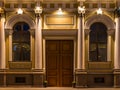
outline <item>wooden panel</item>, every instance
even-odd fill
[[[47,75],[48,85],[51,86],[57,86],[57,84],[58,86],[57,81],[59,77],[59,71],[58,73],[59,69],[58,65],[59,59],[58,61],[59,58],[57,54],[51,54],[49,55],[48,53],[47,58],[47,63],[46,61],[47,66],[46,64],[47,71]]]
[[[65,54],[61,55],[62,68],[63,69],[72,69],[73,64],[72,59],[74,58],[70,55],[72,54]]]
[[[59,61],[59,42],[57,41],[47,41],[46,44],[46,65],[47,73],[46,71],[47,77],[46,77],[48,81],[48,86],[58,86],[58,83],[57,82],[59,78],[59,65],[58,67]]]
[[[62,86],[68,86],[66,87],[72,86],[73,76],[72,77],[73,73],[73,61],[72,57],[73,59],[72,55],[68,54],[65,54],[61,55],[61,62],[62,66],[61,64],[62,68],[60,69],[61,71],[61,76],[62,74],[61,78],[62,82]]]
[[[46,47],[47,53],[59,53],[59,41],[54,40],[52,41],[53,40],[49,41],[50,40],[46,41]]]
[[[0,74],[0,86],[4,85],[4,74]]]
[[[67,87],[72,86],[73,74],[73,41],[67,40],[69,41],[65,40],[62,41],[58,40],[59,41],[54,40],[49,40],[51,41],[47,41],[46,44],[46,67],[47,73],[46,71],[47,76],[46,77],[48,81],[48,86],[63,86]]]
[[[62,41],[60,49],[62,54],[66,53],[66,54],[70,53],[73,54],[73,41],[68,40],[70,41],[63,40],[65,41]]]

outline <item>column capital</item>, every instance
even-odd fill
[[[13,30],[11,29],[6,29],[5,31],[8,35],[12,35],[13,34]]]
[[[85,35],[88,35],[90,33],[90,29],[85,29]]]
[[[35,29],[30,29],[29,31],[31,35],[35,35]]]
[[[107,32],[108,35],[114,35],[115,33],[115,29],[109,29]]]
[[[80,17],[84,17],[85,13],[85,6],[78,6],[78,13]]]
[[[119,9],[118,5],[114,11],[115,18],[116,17],[120,17],[120,7]]]
[[[2,8],[0,8],[0,18],[4,16],[4,9]]]
[[[34,10],[35,12],[36,17],[40,17],[40,16],[42,13],[42,7],[38,5],[39,6],[36,6]]]

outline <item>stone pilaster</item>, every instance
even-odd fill
[[[117,17],[116,20],[116,25],[115,38],[115,48],[114,61],[114,69],[120,69],[120,59],[119,61],[120,57],[120,18]]]
[[[5,69],[6,68],[6,64],[5,66],[6,63],[5,54],[5,32],[4,28],[5,18],[1,16],[0,17],[0,69]]]
[[[42,63],[43,65],[42,61],[43,63],[42,58],[42,19],[40,15],[38,16],[36,16],[36,24],[35,37],[35,69],[42,69],[43,67],[43,66]]]
[[[76,87],[87,87],[87,81],[86,83],[87,79],[87,72],[85,70],[85,37],[84,22],[84,18],[85,10],[84,6],[82,7],[81,5],[79,8],[78,6],[78,11],[79,15],[78,20],[78,34],[77,49],[77,67],[75,72],[76,78]]]
[[[85,69],[85,65],[84,56],[84,47],[85,49],[84,45],[85,47],[84,42],[84,37],[85,39],[84,34],[84,19],[83,15],[81,15],[79,16],[78,25],[78,38],[77,51],[77,69]]]
[[[119,8],[116,8],[115,13],[116,18],[115,19],[116,24],[115,37],[115,41],[114,54],[114,87],[120,87],[120,12]]]

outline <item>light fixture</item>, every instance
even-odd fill
[[[85,13],[85,6],[79,6],[78,8],[78,12],[82,17]]]
[[[100,7],[97,11],[97,13],[98,15],[102,15],[103,12],[101,8]]]
[[[23,11],[20,7],[17,12],[17,14],[21,15],[22,13],[23,15]]]
[[[57,13],[58,15],[62,15],[63,13],[62,9],[60,8],[59,8]]]

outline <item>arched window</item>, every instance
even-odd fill
[[[90,30],[89,46],[89,60],[92,61],[99,61],[97,62],[102,61],[107,61],[107,28],[104,24],[100,22],[95,22],[97,23],[93,23],[90,28],[91,32]]]
[[[12,50],[13,54],[12,52],[13,60],[14,61],[30,61],[30,32],[28,31],[30,28],[28,24],[24,22],[19,22],[15,24],[13,28],[12,44]]]

